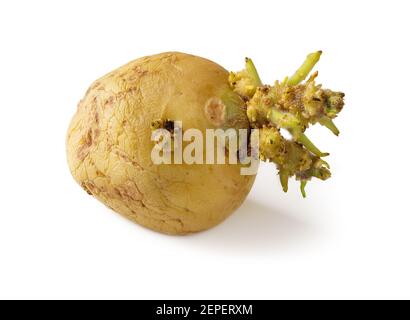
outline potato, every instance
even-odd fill
[[[185,234],[209,229],[222,221],[241,205],[253,185],[255,175],[244,175],[242,170],[247,164],[232,163],[247,158],[257,163],[259,159],[275,163],[283,190],[288,191],[288,179],[293,176],[299,181],[302,195],[306,197],[305,186],[313,178],[325,180],[330,177],[329,164],[321,158],[329,156],[310,141],[305,133],[309,126],[319,123],[336,135],[340,133],[333,121],[344,106],[344,94],[326,89],[316,83],[317,71],[307,78],[323,52],[317,51],[307,56],[306,60],[293,75],[271,85],[263,84],[251,59],[245,58],[245,70],[229,73],[217,64],[206,59],[182,53],[172,52],[145,57],[131,62],[94,82],[78,105],[78,109],[70,124],[67,137],[67,152],[69,166],[73,176],[84,190],[115,211],[148,228],[168,234]],[[175,155],[190,144],[188,140],[178,145],[178,133],[186,133],[191,129],[197,129],[203,140],[207,138],[208,129],[217,129],[222,132],[244,133],[245,138],[257,139],[257,145],[245,145],[244,152],[239,152],[238,146],[225,142],[221,144],[219,159],[228,160],[230,164],[201,164],[175,163]],[[161,129],[170,136],[169,149],[164,148],[162,154],[174,156],[172,164],[159,164],[152,156],[158,145],[152,138],[154,129]],[[209,152],[215,153],[215,148],[205,148],[203,159],[208,159]],[[285,129],[292,138],[285,138],[282,134]],[[238,136],[234,135],[234,141],[238,142]]]
[[[248,127],[243,100],[231,90],[228,81],[229,73],[222,67],[206,59],[182,53],[170,52],[142,58],[131,62],[95,81],[90,87],[81,101],[69,127],[66,144],[69,167],[74,178],[87,192],[115,211],[148,228],[168,234],[184,234],[204,230],[217,225],[241,205],[253,185],[254,176],[240,175],[240,165],[190,165],[184,164],[154,165],[151,159],[151,153],[154,143],[151,139],[151,123],[158,119],[172,119],[182,121],[184,130],[188,128],[197,128],[204,132],[206,128],[216,128],[215,124],[204,114],[204,106],[214,98],[218,100],[229,94],[236,103],[234,111],[241,127]]]

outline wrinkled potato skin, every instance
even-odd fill
[[[220,66],[206,59],[181,53],[171,52],[146,57],[133,61],[95,81],[88,90],[81,101],[69,127],[67,138],[67,152],[69,167],[74,178],[87,192],[115,211],[148,228],[168,234],[184,234],[204,230],[216,225],[222,221],[241,205],[250,190],[254,181],[254,176],[241,176],[239,165],[154,165],[151,160],[151,151],[154,145],[151,139],[150,123],[159,118],[165,119],[182,120],[184,129],[197,128],[201,130],[212,128],[203,115],[205,102],[212,97],[219,97],[224,89],[229,91],[228,72]]]

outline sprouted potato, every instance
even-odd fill
[[[294,75],[270,86],[262,84],[252,60],[246,59],[244,71],[230,73],[216,63],[200,57],[176,52],[169,52],[137,59],[104,76],[92,84],[81,101],[70,125],[67,136],[67,153],[69,166],[73,176],[85,191],[115,211],[144,226],[157,231],[170,234],[185,234],[208,229],[220,223],[243,203],[253,184],[256,175],[242,175],[243,163],[209,164],[165,163],[156,165],[151,157],[157,142],[152,139],[153,130],[166,130],[176,140],[176,123],[182,123],[182,130],[197,129],[205,137],[208,129],[240,130],[250,132],[254,129],[259,139],[259,159],[275,163],[278,170],[283,190],[287,191],[289,178],[294,176],[300,183],[303,196],[307,182],[313,177],[324,180],[330,177],[329,165],[323,159],[327,154],[320,151],[306,136],[305,131],[309,125],[318,123],[327,127],[335,134],[340,133],[332,121],[343,108],[343,94],[326,89],[315,83],[316,71],[304,82],[320,56],[321,52],[312,53]],[[281,130],[287,130],[293,139],[284,139]],[[226,158],[230,152],[240,152],[226,146]],[[180,151],[172,147],[169,152],[176,153]],[[182,147],[189,143],[184,141]]]

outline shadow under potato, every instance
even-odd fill
[[[238,252],[243,253],[258,253],[269,252],[269,249],[276,249],[306,243],[317,235],[317,230],[310,223],[294,217],[291,213],[262,204],[250,199],[248,199],[234,214],[221,224],[208,231],[195,234],[189,236],[189,243],[195,246],[199,246],[204,249],[210,249],[221,252],[232,253]],[[186,242],[187,238],[179,240]]]

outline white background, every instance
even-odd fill
[[[0,5],[0,149],[0,298],[232,298],[410,298],[409,120],[410,116],[409,91],[409,28],[409,1],[149,1],[3,1]],[[333,177],[325,182],[315,181],[307,186],[308,198],[302,200],[296,183],[291,184],[288,194],[283,194],[273,166],[263,165],[247,202],[230,218],[221,225],[207,232],[185,237],[170,237],[146,230],[117,215],[86,194],[71,178],[65,159],[65,133],[77,103],[93,80],[134,58],[163,51],[176,50],[204,56],[231,70],[241,69],[245,55],[253,58],[264,81],[270,83],[292,73],[308,53],[320,49],[325,51],[318,66],[320,80],[328,87],[346,92],[346,107],[336,122],[342,133],[337,139],[322,127],[309,130],[309,136],[325,151],[329,151]]]

